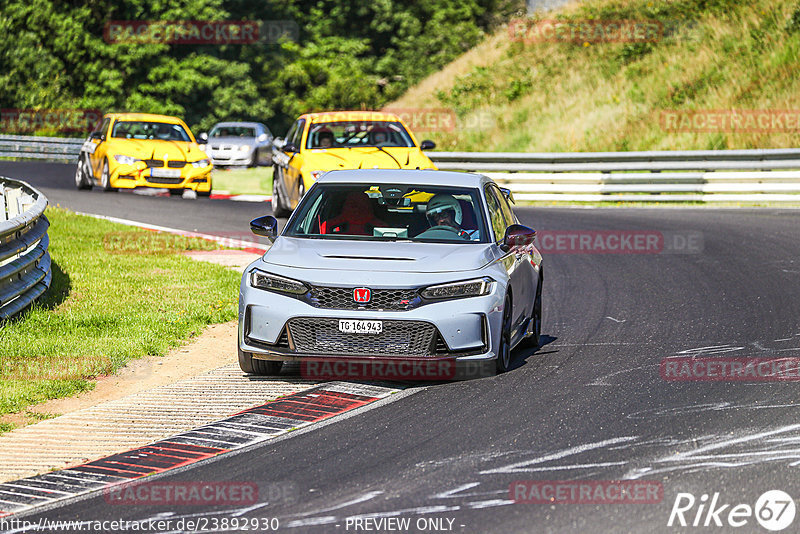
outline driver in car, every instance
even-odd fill
[[[430,228],[418,235],[417,238],[428,239],[459,239],[469,240],[470,236],[468,232],[462,229],[460,225],[462,221],[462,211],[460,203],[451,195],[441,193],[433,196],[427,203],[426,215]]]

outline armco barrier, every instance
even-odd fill
[[[439,169],[480,172],[512,190],[516,199],[542,201],[700,201],[704,202],[727,201],[739,202],[743,201],[800,202],[800,149],[749,149],[743,150],[665,151],[572,153],[427,152]],[[30,158],[66,161],[76,161],[83,140],[24,136],[0,136],[0,157]]]
[[[47,205],[47,200],[42,193],[23,182],[0,177],[0,320],[11,317],[25,308],[44,293],[48,289],[52,278],[50,257],[48,251],[49,240],[47,233],[49,223],[43,212]]]

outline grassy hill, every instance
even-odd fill
[[[592,0],[527,20],[528,28],[513,23],[414,87],[386,108],[443,108],[453,110],[462,126],[454,131],[421,132],[418,137],[432,138],[441,150],[510,151],[602,151],[800,147],[800,29],[800,5],[799,1],[735,0]],[[663,29],[654,40],[633,42],[610,42],[605,40],[538,42],[533,38],[543,19],[577,23],[584,21],[656,21]],[[666,112],[698,113],[689,129],[696,130],[707,109],[729,117],[731,112],[778,117],[778,123],[740,123],[739,132],[724,124],[713,125],[700,132],[667,126]],[[781,111],[794,111],[788,120],[781,119]]]

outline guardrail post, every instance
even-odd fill
[[[5,193],[5,186],[2,184],[0,184],[0,221],[4,221],[8,220],[6,208]]]

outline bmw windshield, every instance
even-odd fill
[[[411,147],[415,146],[408,132],[399,122],[379,121],[343,121],[339,122],[317,123],[310,126],[306,144],[306,148],[313,149],[325,148],[386,147]]]
[[[437,186],[413,186],[380,183],[376,184],[318,184],[301,203],[296,214],[291,219],[283,235],[293,237],[323,239],[398,240],[428,242],[466,243],[473,242],[490,243],[478,189]]]

